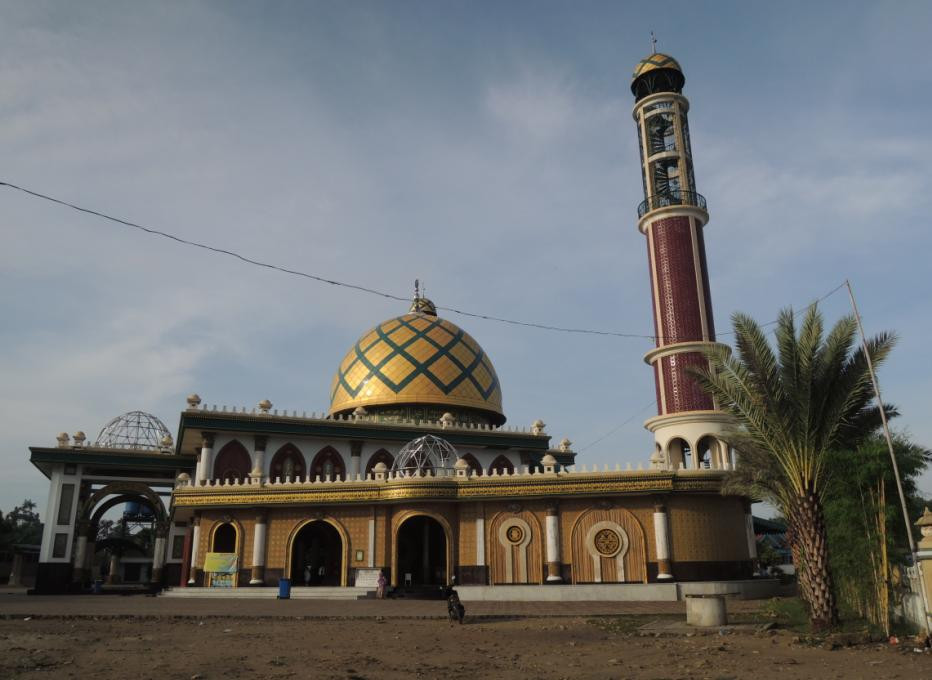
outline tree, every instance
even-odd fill
[[[829,492],[825,501],[826,522],[831,551],[830,564],[838,585],[839,598],[849,608],[889,634],[891,594],[891,568],[905,568],[909,554],[902,548],[908,544],[900,507],[896,497],[896,482],[884,437],[875,435],[867,439],[854,451],[833,451],[829,453]],[[893,438],[895,453],[911,518],[921,514],[923,500],[918,494],[915,481],[932,459],[932,452],[911,442],[902,434]]]
[[[16,507],[4,516],[0,512],[0,549],[8,549],[17,544],[37,544],[41,542],[42,532],[42,525],[34,502],[26,498],[22,504]]]
[[[719,407],[734,416],[736,426],[723,437],[738,451],[740,463],[725,484],[725,490],[768,501],[787,519],[792,552],[803,599],[807,602],[813,627],[822,628],[837,624],[837,609],[830,565],[823,505],[826,488],[827,453],[834,449],[852,450],[877,428],[880,414],[874,403],[866,355],[856,342],[856,319],[844,316],[825,336],[822,316],[815,305],[809,307],[797,334],[795,316],[791,309],[782,310],[776,323],[776,353],[762,328],[750,317],[736,312],[732,318],[735,335],[735,353],[723,345],[708,351],[709,367],[692,371],[696,380],[716,401]],[[866,342],[874,365],[881,363],[895,344],[895,336],[884,332]]]

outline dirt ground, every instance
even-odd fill
[[[134,678],[202,680],[225,678],[321,678],[345,680],[411,678],[701,678],[720,679],[897,678],[932,678],[932,653],[914,653],[910,644],[898,648],[883,644],[829,649],[800,642],[794,633],[775,631],[747,634],[644,637],[636,629],[650,618],[548,618],[474,619],[459,627],[440,620],[407,619],[357,620],[238,618],[186,618],[148,617],[135,619],[79,618],[24,618],[9,616],[0,621],[0,678]]]

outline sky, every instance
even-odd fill
[[[418,277],[437,305],[530,322],[647,335],[653,333],[645,244],[635,225],[641,189],[629,73],[650,50],[650,30],[684,68],[698,190],[709,200],[706,240],[716,327],[725,332],[735,310],[769,322],[783,306],[803,307],[850,278],[869,333],[895,329],[900,343],[879,373],[884,398],[900,407],[895,427],[931,447],[929,334],[932,135],[925,123],[932,105],[932,5],[916,2],[772,3],[482,2],[1,2],[0,6],[0,179],[74,203],[283,266],[408,297]],[[44,513],[48,482],[28,461],[28,446],[53,446],[57,432],[85,431],[92,440],[110,418],[135,408],[156,414],[175,432],[186,395],[196,391],[206,403],[250,408],[263,398],[287,410],[326,411],[331,378],[345,352],[369,326],[407,311],[407,304],[285,275],[128,229],[0,187],[0,510],[32,497]],[[650,339],[565,334],[448,315],[480,342],[497,367],[509,424],[526,426],[540,417],[556,441],[568,436],[581,464],[647,463],[653,440],[641,423],[654,413],[652,374],[642,359]],[[851,310],[841,290],[820,304],[830,323]],[[932,496],[932,474],[924,475],[920,488]]]

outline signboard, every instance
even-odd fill
[[[235,579],[237,572],[237,553],[224,553],[208,552],[205,557],[204,568],[204,572],[209,576],[209,587],[233,587],[235,584]]]

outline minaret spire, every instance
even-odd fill
[[[656,345],[644,358],[654,370],[658,412],[644,424],[655,436],[654,467],[727,469],[732,466],[731,453],[722,436],[731,422],[693,378],[689,368],[708,366],[704,353],[716,344],[703,230],[709,219],[705,198],[697,192],[687,119],[689,101],[681,94],[685,79],[679,64],[672,57],[655,51],[637,65],[631,87],[636,99],[633,115],[638,128],[644,198],[638,209],[638,227],[647,239]],[[651,34],[652,47],[656,49],[656,38]]]

